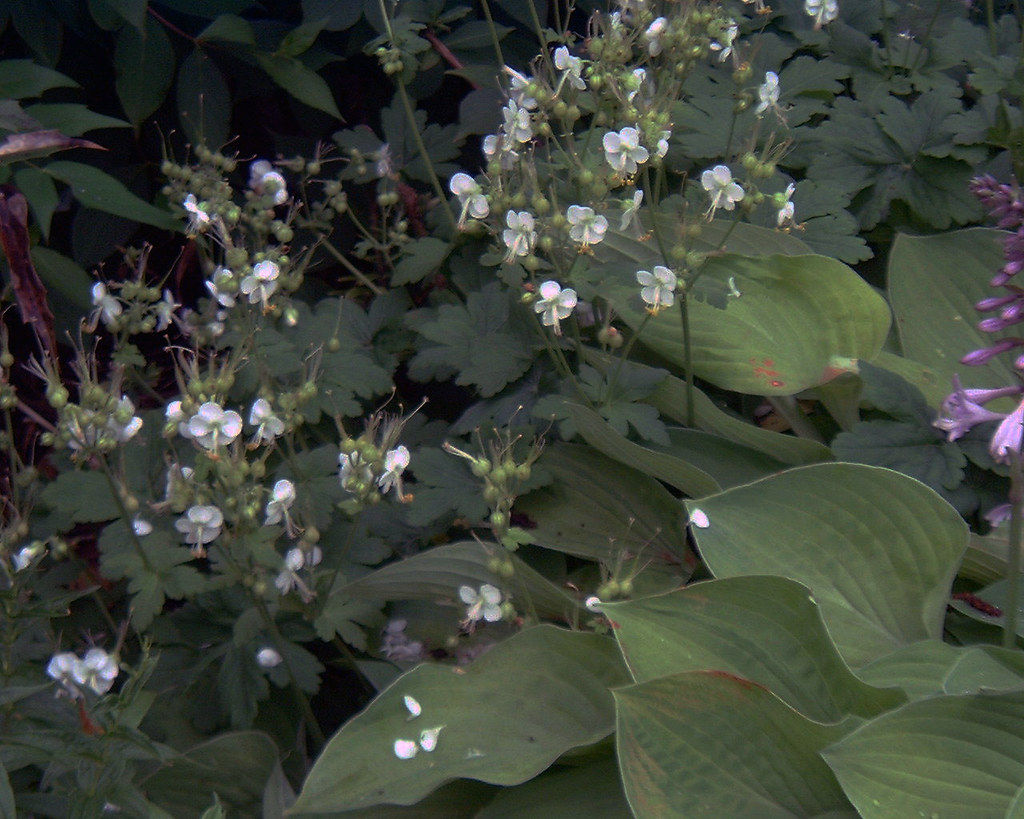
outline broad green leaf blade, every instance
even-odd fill
[[[0,99],[12,99],[17,100],[41,96],[47,90],[60,87],[78,87],[78,83],[65,75],[27,59],[0,60]]]
[[[132,26],[124,26],[119,33],[115,56],[115,64],[118,70],[116,90],[128,119],[137,127],[162,104],[173,80],[175,65],[175,57],[173,48],[163,26],[151,17],[147,17],[144,34]]]
[[[130,127],[130,123],[123,120],[97,113],[88,109],[85,105],[74,103],[40,103],[26,107],[26,113],[35,118],[47,128],[57,130],[69,137],[77,137],[89,131],[106,128],[121,128]]]
[[[528,516],[536,527],[528,529],[534,542],[544,547],[586,558],[614,563],[625,551],[647,559],[677,561],[687,554],[684,520],[685,512],[675,498],[653,478],[616,462],[588,447],[569,444],[559,444],[546,448],[540,464],[555,477],[552,484],[518,499],[515,508]]]
[[[517,785],[535,776],[568,750],[594,743],[613,731],[614,708],[609,687],[628,683],[628,675],[613,641],[594,634],[564,631],[550,626],[538,626],[502,642],[466,668],[423,664],[404,674],[332,737],[308,776],[293,811],[300,814],[328,813],[378,804],[413,804],[450,779],[466,777],[500,785]],[[442,727],[434,751],[419,750],[412,759],[400,759],[395,752],[396,739],[418,740],[422,731]],[[411,720],[402,698],[410,695],[421,705],[422,715]]]
[[[873,358],[881,348],[889,327],[889,309],[882,298],[848,266],[824,256],[745,256],[726,254],[709,259],[689,301],[694,374],[722,388],[751,394],[788,395],[819,385],[852,366],[850,360]],[[640,336],[642,343],[681,368],[685,361],[680,309],[677,304],[646,323]],[[621,264],[601,269],[609,278],[598,288],[635,332],[644,321],[634,270],[624,270]],[[642,256],[635,264],[644,268],[651,263]],[[742,294],[738,297],[728,295],[731,288]]]
[[[393,805],[382,805],[330,814],[330,819],[478,819],[480,810],[489,803],[493,793],[507,791],[474,780],[458,780],[438,788],[424,799],[411,806]],[[312,819],[323,814],[300,814],[292,810],[287,813],[288,819]]]
[[[914,643],[882,657],[859,669],[857,675],[869,684],[880,687],[899,686],[913,700],[942,693],[945,678],[964,651],[935,638]]]
[[[262,732],[253,731],[223,734],[176,757],[145,780],[142,785],[149,800],[176,817],[197,816],[212,802],[214,793],[236,815],[259,815],[266,787],[280,765],[278,751],[273,741]]]
[[[227,141],[231,111],[231,97],[225,79],[214,61],[200,48],[196,48],[182,62],[178,70],[176,96],[179,117],[188,138],[195,145],[221,145]]]
[[[845,660],[855,668],[909,643],[940,636],[951,583],[966,547],[968,529],[959,515],[934,492],[911,478],[881,468],[850,464],[820,464],[796,469],[695,502],[686,502],[691,512],[698,507],[709,518],[707,528],[692,528],[700,551],[713,574],[719,577],[753,574],[773,574],[790,577],[812,589],[829,631]]]
[[[917,387],[931,406],[936,408],[951,391],[951,384],[946,372],[940,372],[933,368],[899,355],[883,350],[871,361],[873,365],[899,375],[907,381]]]
[[[723,819],[727,817],[757,817],[761,819],[793,819],[797,817],[855,817],[837,781],[817,753],[847,733],[846,725],[823,726],[797,714],[760,685],[720,672],[686,672],[615,690],[619,763],[627,795],[636,816],[681,819]]]
[[[700,497],[720,491],[720,486],[708,473],[671,454],[655,451],[630,441],[616,431],[594,411],[577,404],[567,404],[574,426],[587,443],[603,454],[617,461],[661,480],[690,497]]]
[[[784,470],[787,465],[757,450],[712,433],[694,429],[668,427],[666,431],[670,441],[669,446],[661,447],[655,444],[652,448],[675,456],[710,474],[724,489],[748,483]]]
[[[59,198],[53,178],[31,166],[25,166],[15,171],[14,180],[17,187],[25,196],[31,208],[36,221],[44,238],[48,240],[52,216],[59,202]]]
[[[1014,335],[1012,328],[998,333],[983,333],[975,327],[981,316],[974,308],[975,303],[994,294],[988,282],[1003,264],[1002,243],[1007,233],[984,228],[973,228],[939,235],[915,237],[899,234],[893,244],[888,267],[889,293],[904,355],[936,371],[947,394],[951,391],[951,377],[958,372],[965,387],[994,388],[1016,381],[1011,362],[1005,356],[993,358],[985,367],[968,367],[959,363],[960,358],[973,350],[989,346],[1002,338]],[[991,407],[997,410],[1012,410],[1012,401],[1005,399],[1006,407],[994,402]]]
[[[301,102],[311,107],[329,114],[340,121],[344,119],[338,109],[329,86],[324,79],[301,63],[298,59],[274,54],[256,54],[259,64],[275,83]]]
[[[963,652],[944,680],[945,694],[963,694],[1019,691],[1024,689],[1024,653],[995,646],[984,645],[971,647]]]
[[[154,206],[135,195],[115,178],[97,168],[79,163],[61,160],[49,163],[43,170],[71,187],[76,199],[83,205],[136,222],[140,222],[168,230],[180,229],[180,221],[166,210]]]
[[[916,701],[867,723],[822,753],[863,819],[889,819],[893,817],[940,816],[944,819],[1003,819],[1024,777],[1024,691],[994,695],[943,696]]]
[[[818,609],[806,587],[782,577],[750,576],[698,583],[668,594],[629,602],[603,604],[603,612],[615,623],[614,633],[635,681],[640,683],[683,671],[720,671],[761,684],[802,715],[819,722],[836,722],[851,713],[868,718],[904,702],[900,692],[875,689],[855,677],[831,643]]]
[[[467,585],[477,588],[484,583],[502,587],[506,584],[487,565],[504,549],[476,541],[466,541],[436,547],[384,567],[348,584],[344,589],[344,594],[353,597],[389,600],[434,600],[457,599],[460,586]],[[580,607],[578,603],[513,554],[511,557],[539,615],[559,619],[568,619]]]

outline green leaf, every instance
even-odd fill
[[[5,768],[1,760],[0,763],[0,819],[16,819],[16,810],[14,794]]]
[[[232,815],[260,816],[265,790],[279,768],[279,754],[273,741],[263,733],[252,731],[223,734],[176,757],[143,781],[142,785],[149,800],[177,817],[198,816],[216,796],[224,806],[230,808]]]
[[[193,145],[221,145],[227,141],[231,111],[231,100],[230,93],[222,73],[213,60],[200,48],[196,48],[182,62],[178,71],[176,97],[179,117],[186,134]]]
[[[897,690],[884,691],[867,685],[853,675],[831,642],[817,605],[806,587],[782,577],[752,576],[702,582],[665,595],[621,603],[602,603],[602,610],[614,622],[614,633],[635,681],[640,683],[684,671],[720,671],[762,685],[795,710],[816,722],[837,722],[850,713],[869,718],[906,700]]]
[[[396,287],[419,282],[429,274],[436,271],[448,256],[452,249],[452,244],[433,237],[424,237],[410,241],[404,246],[402,258],[395,267],[391,280],[392,287]]]
[[[948,694],[966,694],[1017,691],[1024,689],[1024,653],[995,646],[974,646],[964,651],[949,672],[944,681],[944,691]]]
[[[24,59],[0,60],[0,98],[8,98],[16,100],[41,96],[47,90],[60,87],[79,87],[78,83],[61,73],[37,64],[31,60]]]
[[[889,310],[884,301],[855,272],[839,261],[820,256],[785,256],[753,257],[725,254],[708,261],[689,301],[694,373],[722,388],[751,394],[790,395],[828,381],[841,371],[834,363],[840,359],[873,358],[881,348],[889,327]],[[620,263],[601,267],[609,277],[599,289],[635,331],[645,320],[637,298],[635,271],[648,263],[641,258],[628,267]],[[647,322],[639,341],[682,368],[686,363],[679,306],[663,310],[654,321]],[[731,283],[742,295],[737,298],[728,295]],[[637,253],[649,254],[649,249],[637,243]]]
[[[686,502],[691,512],[699,508],[708,517],[707,528],[692,527],[700,552],[715,577],[755,574],[775,574],[790,577],[812,589],[830,633],[847,663],[857,667],[918,639],[939,638],[951,583],[966,547],[967,529],[959,515],[931,490],[911,478],[879,468],[848,464],[823,464],[795,469],[697,502]]]
[[[938,815],[946,819],[1003,819],[1024,777],[1024,691],[1003,694],[937,697],[916,701],[867,723],[822,753],[863,819]]]
[[[382,600],[456,600],[461,585],[477,588],[486,583],[501,588],[506,584],[489,567],[489,563],[505,550],[477,541],[466,541],[432,548],[403,560],[390,564],[344,586],[340,593],[349,597]],[[569,621],[579,609],[580,604],[512,553],[518,579],[522,581],[539,616]]]
[[[670,427],[667,431],[670,442],[668,446],[654,448],[676,456],[705,471],[715,479],[723,489],[748,483],[783,470],[786,464],[747,446],[711,433],[690,429]]]
[[[456,516],[472,521],[481,521],[487,516],[489,509],[482,496],[483,487],[480,480],[473,476],[462,461],[434,446],[421,448],[415,451],[412,462],[417,476],[417,481],[413,500],[409,506],[406,518],[411,525],[423,526],[448,517]]]
[[[51,177],[31,166],[26,166],[14,171],[14,181],[19,190],[24,194],[30,206],[44,238],[48,240],[52,216],[58,204],[59,200],[54,181]]]
[[[296,57],[309,50],[324,29],[328,19],[327,15],[319,18],[307,18],[303,23],[287,32],[281,40],[275,54],[286,57]]]
[[[301,102],[313,108],[324,112],[339,120],[343,120],[335,102],[330,88],[324,79],[294,58],[273,54],[257,54],[256,57],[259,64],[275,83]]]
[[[324,28],[329,31],[345,30],[352,27],[361,17],[363,13],[362,4],[355,2],[340,2],[336,0],[302,0],[303,18],[307,20],[318,20],[326,17]]]
[[[78,201],[85,206],[136,222],[140,222],[168,230],[180,229],[180,221],[167,211],[149,204],[132,193],[118,180],[97,168],[72,161],[56,161],[49,164],[42,170],[69,185]]]
[[[132,27],[123,27],[118,36],[114,59],[117,70],[116,91],[128,118],[136,127],[160,107],[166,96],[174,76],[175,57],[173,48],[163,26],[151,17],[147,17],[144,33]]]
[[[533,360],[533,333],[519,310],[513,311],[510,294],[495,282],[470,293],[465,304],[445,304],[434,310],[417,311],[409,316],[409,325],[429,343],[421,346],[410,362],[410,376],[419,380],[455,375],[455,383],[464,386],[476,386],[483,397],[490,397],[526,372]]]
[[[141,33],[145,31],[147,15],[148,0],[102,0],[103,4],[113,11],[120,19],[134,27]]]
[[[757,817],[761,819],[826,816],[845,819],[855,816],[834,776],[818,755],[820,749],[831,744],[846,733],[848,724],[822,725],[802,717],[761,686],[723,672],[684,672],[615,690],[618,754],[627,797],[636,816],[682,819],[721,819],[725,817]]]
[[[44,127],[56,130],[69,137],[76,137],[93,130],[108,128],[121,128],[130,127],[129,123],[123,120],[94,112],[84,105],[75,103],[39,103],[26,107],[26,113],[38,120]]]
[[[555,444],[546,448],[539,463],[555,478],[551,485],[522,496],[516,502],[516,510],[529,516],[535,527],[528,529],[535,543],[547,548],[614,565],[624,551],[658,562],[683,560],[688,556],[682,510],[678,501],[653,478],[614,461],[586,446],[567,444]]]
[[[490,24],[483,20],[471,20],[464,23],[443,38],[444,45],[453,51],[473,49],[491,49],[495,36],[499,41],[515,29],[495,23],[493,35]]]
[[[616,431],[595,412],[580,405],[568,404],[568,410],[577,431],[596,450],[619,462],[664,481],[690,497],[700,497],[720,491],[720,486],[710,475],[685,461],[670,454],[653,451],[630,441]]]
[[[914,700],[942,693],[944,681],[950,670],[962,655],[962,650],[936,639],[930,639],[910,644],[882,657],[857,670],[858,676],[866,682],[877,687],[900,686],[910,698]]]
[[[1016,377],[1007,358],[996,356],[983,367],[967,367],[959,363],[960,358],[973,350],[990,346],[1001,339],[1015,335],[1012,328],[998,333],[983,333],[975,328],[979,315],[972,305],[993,294],[987,280],[1003,265],[1002,243],[1006,233],[986,228],[972,228],[947,234],[918,237],[899,234],[894,241],[888,265],[889,295],[904,354],[935,371],[947,395],[952,390],[951,381],[955,373],[961,373],[965,387],[994,388],[1014,382]],[[993,402],[990,407],[998,411],[1013,409],[1012,399],[1004,399],[1002,403]]]
[[[308,776],[292,810],[299,814],[321,814],[385,803],[412,804],[452,778],[470,778],[501,785],[519,784],[538,774],[566,751],[597,742],[612,732],[613,704],[609,688],[629,681],[613,641],[594,634],[564,631],[548,625],[527,629],[496,646],[465,669],[423,663],[400,677],[330,740]],[[435,750],[401,760],[394,753],[396,739],[418,740],[421,731],[442,727]],[[422,715],[412,721],[402,699],[411,695],[422,707]]]
[[[320,639],[327,642],[338,636],[348,644],[364,652],[367,648],[366,633],[366,626],[380,625],[381,616],[379,607],[366,601],[354,599],[346,591],[331,593],[314,622],[314,627]]]
[[[104,475],[98,471],[72,470],[60,473],[55,480],[44,488],[40,496],[42,503],[50,507],[54,532],[67,531],[74,523],[94,523],[113,520],[119,517],[121,513],[111,488]]]
[[[228,13],[217,16],[196,38],[199,43],[210,41],[220,41],[256,47],[256,41],[252,26],[249,22],[234,14]]]
[[[11,0],[4,4],[3,13],[5,21],[9,10],[12,24],[20,37],[36,56],[39,62],[51,66],[56,65],[59,59],[63,40],[64,26],[57,8],[52,2],[38,2],[34,0]]]

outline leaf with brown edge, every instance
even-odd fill
[[[13,186],[1,186],[0,191],[0,241],[8,261],[12,284],[22,321],[31,326],[54,360],[57,356],[57,346],[54,328],[54,316],[48,305],[46,290],[39,278],[29,255],[30,248],[27,199]]]
[[[50,129],[30,132],[9,134],[0,145],[0,165],[49,155],[59,151],[75,148],[87,148],[101,150],[106,150],[104,147],[85,139],[67,136],[56,129]]]

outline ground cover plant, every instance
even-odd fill
[[[1013,329],[1022,316],[1021,21],[1016,4],[618,0],[612,3],[480,2],[100,2],[10,6],[0,66],[0,234],[6,262],[0,342],[3,484],[0,538],[0,816],[285,817],[1012,817],[1024,815],[1024,627],[1020,599],[1024,342]]]

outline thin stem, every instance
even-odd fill
[[[622,368],[646,325],[651,320],[652,314],[648,311],[635,333],[633,333],[623,349],[621,355],[617,357],[616,364],[608,383],[604,406],[608,406],[611,402],[612,395],[617,384]]]
[[[98,460],[111,492],[111,494],[123,520],[129,537],[140,557],[143,566],[148,572],[153,573],[153,568],[139,538],[135,533],[132,523],[132,514],[127,510],[121,494],[105,456],[100,455]]]
[[[506,65],[502,51],[488,0],[481,0],[482,9],[488,26],[493,46],[500,65]]]
[[[815,441],[824,444],[824,439],[820,432],[807,420],[794,397],[785,395],[766,396],[766,399],[772,406],[790,425],[794,432],[799,437]]]
[[[695,424],[695,409],[694,404],[695,382],[693,367],[691,327],[688,305],[688,293],[685,288],[679,295],[680,313],[683,336],[684,350],[684,365],[686,381],[686,420],[687,426],[693,428]]]
[[[1011,486],[1009,496],[1011,511],[1008,560],[1005,578],[1007,582],[1006,602],[1004,607],[1003,646],[1007,648],[1016,648],[1017,642],[1018,606],[1021,564],[1022,535],[1024,535],[1024,478],[1020,453],[1012,453],[1011,472]]]
[[[993,56],[998,56],[998,46],[994,5],[994,0],[986,0],[986,4],[985,8],[986,14],[986,23],[988,31],[990,48]]]
[[[322,246],[358,280],[362,284],[370,290],[376,295],[382,295],[386,292],[373,282],[361,271],[356,267],[336,248],[330,242],[324,241]]]

